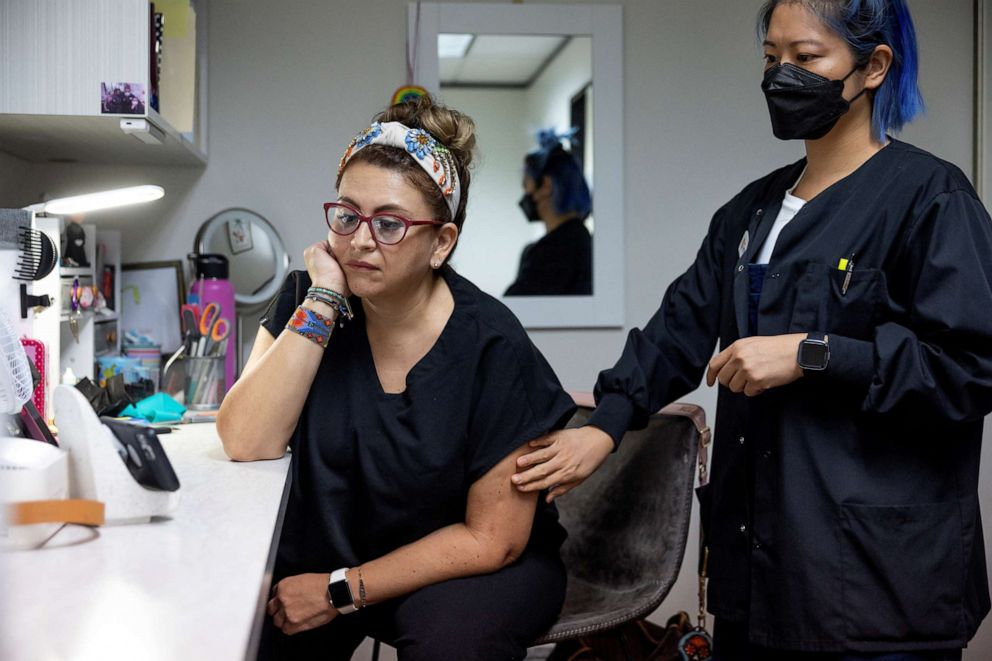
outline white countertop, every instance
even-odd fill
[[[39,550],[0,553],[0,659],[6,661],[99,660],[130,659],[175,661],[243,659],[256,648],[265,597],[270,586],[275,533],[280,527],[287,492],[289,457],[274,461],[235,464],[226,458],[213,424],[199,423],[160,437],[180,481],[181,505],[173,516],[142,524],[94,528],[66,526]]]

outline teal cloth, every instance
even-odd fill
[[[119,415],[140,418],[153,423],[176,421],[180,420],[187,409],[173,398],[164,392],[159,392],[144,399],[133,405],[128,405]]]

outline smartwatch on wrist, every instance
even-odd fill
[[[347,573],[348,569],[342,568],[332,572],[328,583],[327,592],[329,602],[339,614],[350,614],[357,610],[347,578]]]
[[[817,332],[810,332],[806,338],[800,342],[797,358],[798,365],[805,371],[822,371],[826,369],[829,363],[830,353],[828,342],[829,339],[827,335]]]

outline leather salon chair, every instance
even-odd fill
[[[534,645],[550,644],[613,629],[630,620],[650,614],[662,603],[676,581],[685,552],[692,508],[693,489],[701,443],[708,445],[709,433],[702,408],[689,404],[673,404],[652,415],[645,429],[626,433],[619,451],[611,455],[601,467],[580,486],[557,500],[563,526],[570,533],[561,551],[568,573],[566,599],[559,620]],[[572,393],[580,408],[568,426],[581,426],[592,414],[592,395]],[[375,641],[373,659],[378,659],[379,643]]]
[[[678,576],[686,548],[700,441],[710,442],[703,409],[691,404],[673,404],[650,417],[647,428],[626,433],[619,450],[578,488],[557,499],[561,520],[569,535],[561,551],[569,575],[565,603],[558,621],[536,644],[553,643],[612,629],[630,620],[650,614],[664,601]],[[591,396],[573,395],[581,407],[568,426],[580,426],[591,414]]]

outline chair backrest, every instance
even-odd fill
[[[606,628],[651,612],[662,602],[676,580],[684,556],[691,514],[696,463],[701,434],[708,434],[698,406],[676,405],[652,416],[646,429],[626,433],[619,450],[580,486],[557,500],[562,522],[570,536],[561,550],[569,575],[569,594],[558,625],[548,632],[545,640],[564,639],[579,633]],[[568,426],[579,426],[587,420],[592,409],[581,407]],[[691,415],[702,421],[698,428]]]

